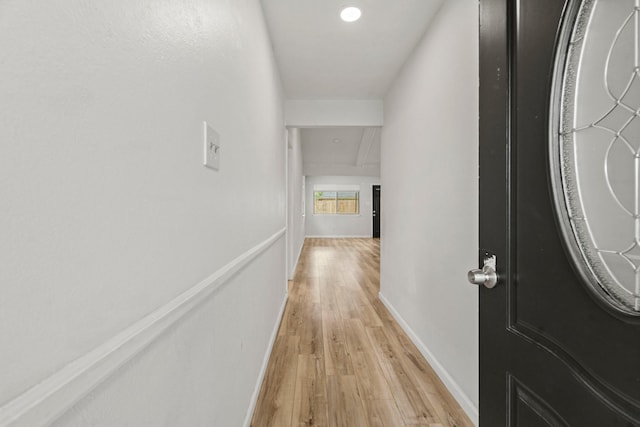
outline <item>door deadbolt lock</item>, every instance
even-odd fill
[[[496,255],[485,257],[483,269],[473,269],[468,272],[468,279],[471,284],[478,285],[483,285],[487,288],[493,288],[497,284],[496,261]]]

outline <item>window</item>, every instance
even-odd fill
[[[314,191],[314,214],[359,214],[359,191]]]

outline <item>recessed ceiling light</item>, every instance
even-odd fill
[[[355,22],[361,17],[362,13],[360,9],[356,7],[347,7],[343,9],[342,10],[340,14],[342,20],[346,22]]]
[[[337,144],[341,142],[342,141],[338,138],[334,138],[332,142],[335,144]]]

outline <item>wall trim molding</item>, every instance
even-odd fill
[[[372,236],[370,235],[308,235],[304,237],[307,238],[372,238]]]
[[[294,270],[293,272],[295,277],[295,271],[297,268],[304,245],[304,238],[305,240],[304,236],[299,246],[297,255],[295,259],[295,265]],[[294,277],[290,278],[293,279],[293,278]]]
[[[417,335],[394,307],[384,296],[381,292],[378,295],[380,300],[389,311],[408,336],[434,370],[445,386],[457,401],[476,427],[479,425],[479,414],[478,407],[475,405],[449,373]]]
[[[282,228],[270,237],[239,256],[199,283],[143,318],[93,350],[77,359],[0,408],[0,426],[21,426],[30,427],[50,424],[58,418],[89,393],[152,343],[164,332],[219,289],[234,275],[245,267],[285,235],[286,228]]]
[[[292,268],[291,272],[288,272],[288,280],[293,280],[295,276],[295,274],[302,250],[304,246],[304,237],[299,247]]]
[[[288,298],[288,284],[284,283],[287,290],[278,315],[270,338],[270,342],[264,357],[260,373],[256,381],[256,385],[253,392],[250,403],[243,425],[245,427],[249,427],[253,416],[259,395],[266,372],[268,364],[278,333],[279,327],[283,318]]]

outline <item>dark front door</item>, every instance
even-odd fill
[[[482,427],[517,426],[640,426],[640,134],[640,93],[638,86],[640,20],[637,0],[564,1],[558,0],[480,0],[480,262],[495,255],[498,283],[493,289],[480,285],[480,423]]]
[[[380,238],[380,194],[381,190],[380,189],[380,185],[372,185],[373,197],[373,208],[372,212],[373,232],[373,238]]]

